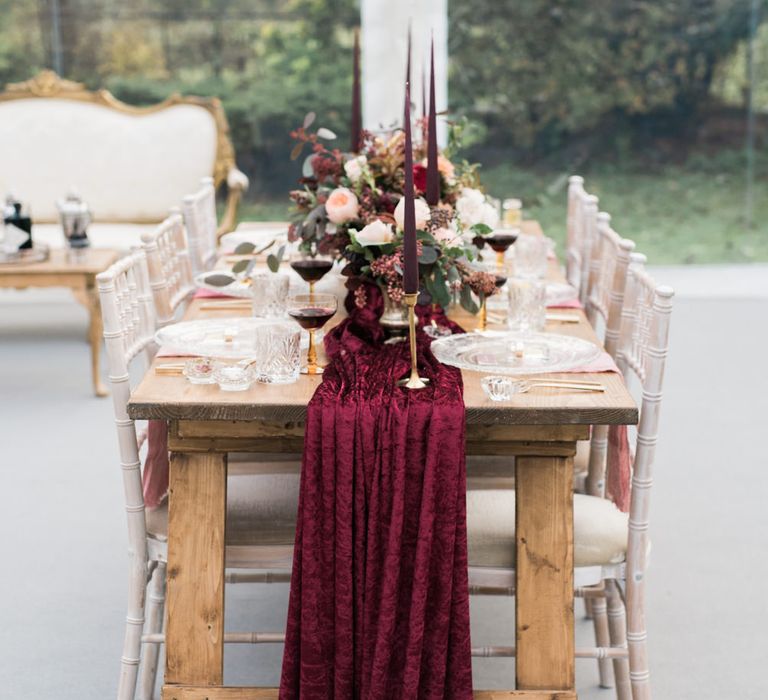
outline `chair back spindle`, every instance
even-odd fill
[[[177,309],[194,294],[195,287],[188,245],[181,214],[173,211],[170,216],[161,223],[155,231],[146,233],[142,235],[143,248],[146,254],[150,282],[157,312],[157,325],[161,327],[173,321]]]
[[[190,257],[193,273],[197,274],[209,270],[216,258],[217,240],[217,221],[214,180],[208,177],[201,180],[201,188],[195,193],[184,198],[182,205],[183,217],[187,232]]]

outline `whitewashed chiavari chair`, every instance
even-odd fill
[[[591,246],[585,311],[589,322],[602,338],[605,350],[616,360],[618,343],[630,256],[635,246],[634,242],[620,237],[610,225],[610,215],[601,211],[597,216],[597,231]],[[591,495],[600,496],[604,495],[604,478],[608,431],[607,426],[594,426],[591,437],[585,491]]]
[[[217,223],[215,190],[213,178],[208,177],[201,179],[201,188],[195,193],[184,197],[182,204],[183,217],[188,239],[190,258],[192,270],[195,275],[209,270],[216,258],[217,240]]]
[[[651,700],[645,621],[645,585],[649,544],[649,504],[665,364],[668,348],[673,289],[656,285],[642,267],[643,256],[637,256],[629,269],[616,354],[618,367],[627,376],[634,376],[643,388],[632,469],[629,515],[622,514],[605,498],[584,494],[574,495],[574,576],[576,596],[607,601],[609,644],[602,635],[596,646],[576,650],[576,657],[612,660],[618,700]],[[467,491],[470,594],[514,595],[515,515],[515,492],[511,489],[488,488]],[[492,657],[514,656],[514,647],[484,647],[472,651],[477,655]]]
[[[566,280],[577,290],[579,299],[584,303],[586,296],[586,285],[589,273],[589,265],[591,245],[597,229],[598,198],[585,190],[583,177],[576,175],[569,177],[567,208],[566,234]]]
[[[157,324],[161,327],[173,322],[177,309],[190,299],[195,290],[190,254],[182,217],[179,212],[173,212],[153,232],[145,232],[142,236],[142,246],[146,254],[149,277],[157,315]]]
[[[154,509],[144,509],[141,450],[145,435],[138,435],[134,421],[128,415],[127,406],[130,395],[130,367],[141,353],[152,356],[154,349],[155,317],[145,253],[141,249],[125,257],[97,277],[102,309],[106,344],[128,524],[129,554],[128,607],[117,700],[132,700],[137,695],[144,700],[153,697],[160,644],[164,642],[163,625],[167,544],[167,505]],[[247,474],[231,473],[228,478],[226,549],[226,566],[255,570],[248,572],[227,572],[226,581],[230,583],[288,581],[291,566],[299,483],[299,464],[277,460],[276,462],[263,462],[256,473],[252,465]],[[283,633],[246,633],[225,634],[224,642],[276,643],[284,640]]]

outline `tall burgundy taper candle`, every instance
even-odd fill
[[[431,67],[430,84],[430,100],[428,125],[426,190],[425,195],[427,203],[431,206],[438,205],[440,194],[440,180],[437,161],[438,155],[436,121],[435,86],[434,47],[434,38],[432,38],[430,62]]]
[[[405,79],[406,85],[409,85],[411,81],[411,64],[412,42],[411,24],[409,20],[407,38],[407,53],[406,72]],[[410,102],[408,105],[408,111],[410,115]]]
[[[360,151],[362,126],[361,119],[361,96],[360,73],[360,54],[359,29],[356,28],[354,37],[353,82],[352,106],[350,128],[350,151],[356,153]]]
[[[404,281],[403,286],[405,294],[413,294],[418,293],[419,286],[415,215],[413,175],[413,155],[410,113],[410,83],[406,83],[404,118],[405,140],[405,153],[404,172],[405,176],[404,193],[404,216],[403,275]]]

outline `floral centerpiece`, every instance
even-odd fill
[[[303,163],[301,187],[289,193],[296,206],[295,216],[289,228],[289,240],[298,242],[300,249],[310,253],[331,254],[346,262],[343,273],[350,278],[347,284],[358,307],[367,305],[367,283],[376,283],[388,300],[397,303],[402,297],[402,269],[404,158],[405,139],[402,131],[387,139],[362,131],[358,153],[347,153],[325,145],[336,136],[326,128],[311,130],[315,114],[309,113],[302,126],[290,134],[298,141],[291,157],[298,158],[307,146],[310,150]],[[474,313],[479,309],[478,302],[495,291],[495,276],[473,268],[472,263],[477,257],[477,239],[490,233],[498,221],[498,211],[480,190],[476,166],[450,157],[455,150],[461,125],[453,125],[448,148],[436,158],[440,182],[438,203],[430,208],[423,197],[427,187],[426,142],[414,148],[413,170],[416,199],[415,203],[421,291],[419,302],[447,307],[456,294],[463,307]]]

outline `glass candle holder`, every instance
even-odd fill
[[[237,365],[223,365],[214,370],[214,378],[220,389],[224,391],[245,391],[250,387],[253,381],[253,373],[251,368],[247,366]]]
[[[505,227],[511,227],[518,226],[522,220],[522,200],[515,198],[508,198],[503,201],[502,208],[502,222]]]
[[[217,364],[211,358],[203,357],[196,357],[186,361],[184,366],[183,373],[189,382],[193,384],[215,384],[214,374]]]

